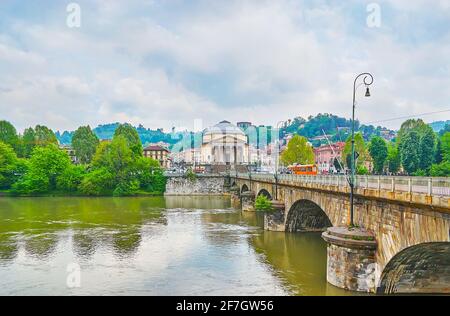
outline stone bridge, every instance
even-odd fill
[[[357,176],[355,187],[355,197],[354,220],[355,225],[367,231],[371,239],[355,234],[349,238],[345,237],[337,230],[324,233],[324,238],[328,243],[328,261],[327,278],[330,283],[347,289],[383,293],[450,293],[450,178],[441,178]],[[330,227],[348,227],[350,215],[349,195],[350,189],[345,176],[311,176],[279,175],[277,181],[273,174],[237,174],[231,177],[231,183],[235,193],[233,198],[241,200],[243,210],[251,210],[255,196],[264,195],[280,204],[284,204],[284,208],[265,214],[265,229],[269,230],[290,232],[305,231],[324,231]]]

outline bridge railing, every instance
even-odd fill
[[[360,189],[369,189],[396,192],[401,192],[423,194],[431,196],[450,196],[450,178],[428,177],[412,177],[390,176],[369,176],[359,175],[355,177],[355,188]],[[292,182],[302,184],[316,184],[341,187],[350,187],[346,175],[330,175],[306,176],[287,174],[279,174],[278,179],[279,183],[288,182]],[[275,183],[275,174],[261,173],[250,174],[246,173],[239,173],[238,177],[249,179],[258,180]]]

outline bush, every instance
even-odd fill
[[[113,196],[128,196],[135,195],[138,191],[140,187],[140,184],[138,180],[131,180],[131,181],[119,183],[113,192]]]
[[[446,161],[439,164],[435,164],[431,167],[430,174],[431,176],[440,177],[446,177],[450,176],[450,161]]]
[[[359,175],[368,175],[369,173],[368,169],[364,166],[360,165],[362,166],[358,166],[356,172]]]
[[[197,176],[193,171],[192,169],[188,169],[188,170],[185,174],[185,178],[186,178],[190,181],[192,182],[196,180]]]
[[[265,196],[264,195],[260,195],[256,198],[255,203],[255,209],[258,211],[272,211],[272,204],[270,200]]]

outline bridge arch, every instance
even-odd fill
[[[247,185],[245,184],[243,184],[241,188],[241,193],[248,191],[249,191],[249,189]]]
[[[286,217],[286,222],[285,224],[287,232],[308,231],[324,231],[328,227],[333,226],[330,219],[325,212],[320,206],[313,202],[305,199],[302,199],[295,202],[291,207]]]
[[[264,196],[270,200],[273,200],[272,195],[265,189],[261,189],[258,194],[257,196],[263,195]]]
[[[423,243],[406,248],[395,255],[388,263],[384,269],[380,279],[380,284],[376,293],[383,294],[406,293],[450,293],[450,242],[431,242],[429,243]]]

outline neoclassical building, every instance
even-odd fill
[[[248,163],[249,155],[249,147],[246,134],[238,127],[227,121],[223,121],[203,131],[203,135],[201,149],[201,159],[202,163],[211,164],[224,164],[228,165],[237,164],[244,164]]]

